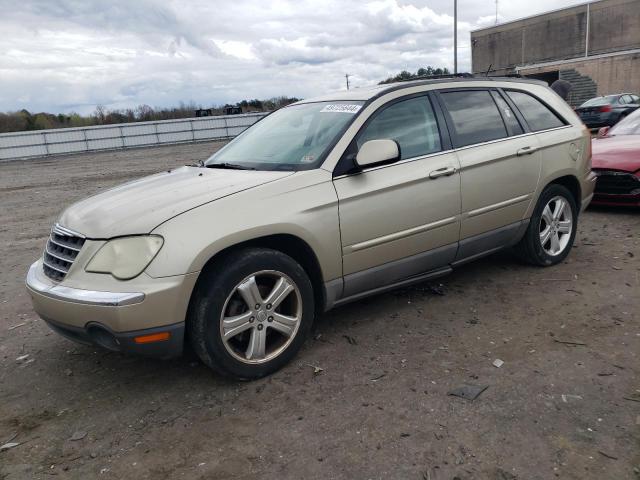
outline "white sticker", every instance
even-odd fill
[[[362,105],[348,104],[328,104],[319,112],[324,113],[349,113],[353,114],[359,111]]]

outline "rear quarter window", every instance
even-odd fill
[[[551,110],[539,100],[531,95],[523,92],[511,91],[506,92],[524,118],[526,122],[532,131],[540,131],[560,127],[567,124],[562,120]]]

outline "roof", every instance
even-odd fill
[[[523,83],[531,83],[547,86],[546,82],[527,78],[511,77],[473,76],[467,74],[463,74],[466,76],[450,76],[434,78],[427,78],[407,81],[403,81],[371,87],[357,88],[350,90],[335,92],[303,100],[296,103],[307,103],[329,101],[367,101],[381,96],[387,93],[416,86],[446,83],[468,83],[493,81]]]

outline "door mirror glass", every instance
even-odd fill
[[[600,128],[598,131],[597,137],[600,138],[606,137],[610,129],[609,125],[604,127]]]
[[[372,166],[377,164],[388,163],[396,161],[400,158],[400,150],[396,141],[388,139],[367,140],[360,148],[355,159],[357,165],[361,168]]]

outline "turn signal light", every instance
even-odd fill
[[[134,338],[135,343],[140,344],[144,344],[169,340],[170,336],[170,332],[162,332],[140,336]]]

